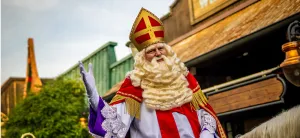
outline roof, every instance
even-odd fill
[[[25,77],[11,77],[5,81],[1,86],[1,93],[2,93],[4,89],[5,91],[6,87],[8,87],[12,82],[17,81],[24,81],[25,83]],[[45,83],[46,81],[53,80],[53,78],[41,78],[42,83]]]
[[[262,0],[230,16],[211,26],[200,31],[190,35],[190,36],[186,35],[186,38],[182,37],[180,41],[174,44],[174,42],[170,42],[174,51],[175,51],[180,59],[184,62],[186,62],[225,45],[225,44],[229,43],[258,31],[277,22],[285,19],[292,15],[296,14],[300,12],[300,4],[300,0],[296,1],[294,0],[290,1],[280,0]]]

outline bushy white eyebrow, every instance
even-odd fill
[[[146,52],[153,50],[155,50],[157,48],[164,48],[165,46],[161,44],[155,44],[157,45],[152,45],[146,48]]]
[[[155,49],[155,47],[149,47],[151,48],[146,48],[146,52],[150,51]]]

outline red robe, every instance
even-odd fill
[[[177,112],[185,115],[189,122],[193,131],[195,137],[199,137],[201,130],[199,121],[197,115],[196,110],[203,109],[212,115],[216,121],[217,127],[217,134],[222,138],[226,138],[226,135],[216,115],[216,114],[212,108],[208,103],[206,98],[201,90],[199,85],[197,81],[190,72],[186,77],[189,83],[189,87],[193,92],[193,100],[189,103],[187,103],[179,107],[174,108],[166,111],[162,111],[156,110],[156,113],[161,133],[163,138],[170,138],[170,137],[174,138],[179,137],[179,133],[178,133],[176,125],[173,117],[171,112]],[[124,81],[116,95],[112,100],[110,104],[111,105],[117,104],[122,102],[126,103],[127,110],[130,115],[138,118],[140,117],[139,110],[140,105],[143,99],[142,95],[143,89],[139,87],[135,87],[133,86],[129,77],[127,77]]]

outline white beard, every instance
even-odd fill
[[[192,99],[192,90],[188,86],[188,82],[180,69],[179,65],[175,64],[175,59],[172,60],[172,57],[161,56],[165,60],[157,63],[158,58],[155,57],[151,62],[152,63],[146,62],[143,66],[143,77],[138,79],[142,80],[140,86],[144,90],[142,95],[145,103],[147,107],[152,109],[159,110],[168,110],[182,105],[191,101]]]

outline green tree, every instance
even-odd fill
[[[19,104],[16,107],[9,116],[9,121],[5,124],[6,132],[5,137],[10,138],[20,138],[22,134],[29,132],[33,133],[36,137],[41,138],[73,138],[90,137],[89,133],[87,128],[83,128],[79,122],[80,117],[84,117],[87,118],[86,94],[82,83],[74,80],[64,80],[60,79],[49,82],[43,86],[39,94],[35,95],[31,94]]]

